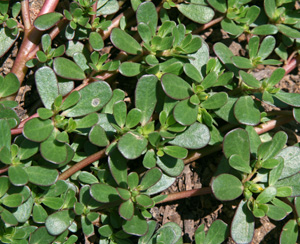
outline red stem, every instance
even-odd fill
[[[29,1],[27,0],[22,0],[21,2],[22,14],[22,18],[25,30],[25,31],[29,30],[32,26],[31,23],[29,7]]]
[[[207,29],[220,22],[223,20],[224,16],[220,16],[222,17],[219,17],[213,20],[208,23],[204,24],[203,25],[192,32],[193,34],[197,34],[202,31]]]
[[[38,15],[39,16],[49,13],[54,12],[58,3],[59,3],[59,0],[46,0],[43,6]]]
[[[159,204],[163,203],[177,200],[191,197],[210,194],[212,193],[212,191],[210,187],[204,187],[202,188],[189,190],[181,192],[172,193],[167,195],[167,197],[163,200],[157,203],[159,203]]]
[[[59,177],[58,179],[61,180],[65,180],[67,179],[75,173],[85,167],[96,161],[105,156],[105,154],[106,148],[99,151],[89,156],[83,160],[77,163],[67,170],[62,173]]]
[[[2,174],[8,171],[9,167],[9,165],[6,166],[0,169],[0,174]]]

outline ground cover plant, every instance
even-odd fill
[[[17,1],[0,1],[0,57],[9,54],[14,46],[19,46],[12,70],[0,79],[0,243],[101,243],[178,244],[184,242],[181,227],[173,221],[160,226],[153,220],[151,208],[176,200],[204,195],[222,202],[235,200],[237,204],[233,218],[229,221],[215,220],[207,231],[203,223],[194,231],[195,244],[224,243],[230,238],[236,243],[251,243],[255,230],[255,219],[266,217],[283,224],[278,243],[297,243],[300,212],[300,143],[289,144],[286,132],[280,130],[275,133],[273,129],[292,121],[300,122],[300,94],[288,92],[278,86],[283,77],[297,68],[300,33],[299,2],[291,0],[229,0],[151,1],[81,0],[67,1],[58,9],[59,0],[46,0],[38,15],[32,21],[28,0]],[[173,184],[181,174],[185,165],[221,150],[223,154],[210,184],[198,189],[168,194],[160,194]],[[233,39],[244,37],[245,55],[235,55],[222,41],[209,46],[201,36],[201,32],[216,26]],[[21,106],[15,100],[17,94],[31,76],[35,79],[31,90],[37,90],[39,101],[27,119],[21,120],[16,108]],[[272,73],[266,78],[257,77],[257,69],[266,66],[272,67]]]

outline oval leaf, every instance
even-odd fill
[[[35,19],[34,24],[34,25],[38,30],[43,31],[47,30],[54,26],[63,16],[62,14],[55,12],[51,12],[53,13],[48,13],[40,16]]]
[[[57,75],[67,79],[78,80],[82,80],[86,78],[84,72],[77,64],[67,58],[59,57],[54,59],[53,66],[54,70]]]

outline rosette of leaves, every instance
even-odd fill
[[[157,168],[153,168],[147,171],[141,179],[139,179],[138,173],[132,172],[127,176],[127,171],[126,160],[115,146],[110,152],[109,163],[109,167],[112,175],[115,181],[110,184],[106,183],[96,183],[90,186],[90,195],[97,201],[103,203],[115,203],[119,206],[118,211],[119,216],[122,220],[122,230],[128,234],[140,236],[145,234],[148,230],[148,225],[145,218],[151,218],[151,214],[146,210],[152,207],[155,203],[148,194],[144,194],[146,190],[158,182],[162,176],[162,172]]]
[[[0,57],[2,57],[11,47],[14,43],[18,37],[19,33],[19,28],[17,18],[19,14],[21,9],[21,5],[20,2],[16,2],[11,6],[9,6],[9,1],[1,1],[0,6],[0,37],[2,45],[1,44],[0,51]],[[9,17],[8,11],[10,8],[11,16],[13,17]]]
[[[39,50],[36,54],[36,58],[29,60],[26,64],[27,67],[31,68],[37,65],[38,67],[47,66],[52,66],[54,57],[55,58],[61,56],[65,53],[65,45],[60,45],[60,46],[56,48],[52,48],[52,42],[51,38],[49,34],[44,34],[41,39],[42,49],[43,50]]]
[[[88,85],[79,91],[72,92],[63,102],[62,97],[59,92],[59,87],[55,73],[50,67],[41,67],[35,74],[37,88],[45,108],[38,108],[38,118],[34,118],[25,123],[23,133],[26,138],[32,141],[40,143],[40,150],[41,154],[46,160],[56,164],[61,164],[69,162],[73,157],[74,153],[69,144],[70,143],[68,133],[76,132],[77,133],[87,133],[90,128],[98,122],[98,116],[95,112],[99,110],[110,100],[112,92],[109,85],[103,81],[97,81]],[[84,77],[84,73],[75,63],[64,58],[56,58],[54,61],[54,70],[60,75],[67,75],[74,71],[73,75],[78,74]],[[65,72],[60,64],[66,65],[70,68]],[[80,119],[72,119],[75,117],[81,117],[86,116]],[[96,94],[94,90],[100,90]]]
[[[251,241],[254,233],[254,217],[260,218],[266,215],[270,218],[278,221],[283,219],[292,212],[292,208],[286,203],[279,199],[279,197],[288,197],[293,195],[293,188],[285,180],[298,174],[300,166],[297,156],[295,157],[299,152],[299,148],[294,146],[289,147],[285,147],[287,140],[287,135],[283,132],[279,132],[275,134],[272,140],[262,143],[260,139],[253,128],[247,125],[246,130],[239,128],[229,132],[224,138],[223,149],[225,157],[216,176],[213,180],[211,185],[213,193],[217,199],[225,201],[236,199],[243,193],[245,199],[241,201],[236,211],[231,227],[231,237],[238,243],[247,243]]]

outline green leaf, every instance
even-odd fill
[[[112,186],[101,183],[97,183],[99,184],[95,184],[90,187],[90,193],[93,198],[97,201],[103,203],[107,203],[115,201],[120,199],[119,195],[116,189],[117,188],[112,187]]]
[[[275,187],[273,186],[269,186],[269,187],[265,189],[260,193],[256,199],[257,202],[263,204],[267,203],[273,200],[275,197],[277,193],[277,191]]]
[[[266,58],[271,54],[275,47],[276,41],[274,37],[272,36],[268,36],[266,37],[265,37],[260,46],[260,48],[257,55],[259,57],[261,57],[261,59],[265,59]]]
[[[254,233],[254,227],[255,223],[254,221],[254,217],[252,213],[248,208],[247,205],[247,201],[243,200],[242,200],[239,205],[235,213],[231,226],[231,235],[233,239],[236,243],[250,243],[252,240]]]
[[[9,179],[12,184],[17,186],[21,186],[27,184],[29,178],[26,172],[23,167],[19,166],[21,165],[17,165],[15,166],[10,166],[8,171]]]
[[[240,71],[239,73],[244,83],[252,88],[260,88],[261,85],[259,81],[251,74],[244,72],[245,71]]]
[[[63,206],[64,200],[63,198],[55,197],[43,197],[42,202],[43,204],[52,209],[57,210],[58,210]]]
[[[139,34],[141,38],[145,43],[149,45],[150,41],[151,41],[153,36],[152,35],[151,30],[149,26],[149,25],[146,24],[142,22],[138,24],[137,29]],[[152,60],[150,57],[150,61],[152,64]],[[146,61],[148,64],[147,58],[146,56]],[[154,60],[156,59],[157,61],[156,57]]]
[[[277,187],[276,190],[277,188],[277,192],[276,196],[279,197],[290,197],[292,194],[292,189],[293,188],[289,187],[285,186],[287,187]]]
[[[64,111],[62,115],[64,116],[71,117],[77,117],[85,115],[99,110],[111,99],[112,93],[110,86],[105,82],[103,81],[95,81],[82,89],[79,91],[81,98],[77,104],[69,109]]]
[[[66,58],[61,57],[57,57],[56,59],[55,57],[53,64],[53,68],[55,72],[57,75],[67,79],[78,80],[82,80],[86,78],[86,77],[83,70],[75,63],[72,61]]]
[[[134,159],[139,157],[143,152],[146,148],[148,143],[147,139],[143,137],[143,136],[136,132],[129,132],[124,135],[121,138],[118,142],[118,148],[119,150],[125,158],[130,159]]]
[[[84,214],[83,216],[82,214],[81,218],[82,232],[87,236],[92,235],[94,231],[94,229],[93,225]]]
[[[57,78],[53,70],[46,66],[39,69],[35,72],[35,81],[39,94],[44,105],[47,109],[51,109],[51,107],[54,101],[58,96],[59,95]]]
[[[89,140],[91,143],[100,147],[104,147],[108,145],[109,143],[109,141],[106,135],[105,131],[101,126],[97,124],[98,125],[93,126],[91,130],[90,131],[89,136]]]
[[[241,69],[252,69],[253,67],[251,60],[248,59],[244,57],[237,56],[233,56],[232,59],[233,64],[237,67]]]
[[[3,205],[8,206],[6,207],[14,208],[20,206],[22,203],[22,195],[17,193],[13,194],[2,197],[1,201]]]
[[[63,210],[54,213],[48,216],[45,222],[45,226],[46,226],[48,232],[52,235],[58,235],[64,232],[72,223],[74,221],[75,215],[71,210]]]
[[[2,220],[5,224],[12,225],[13,225],[13,226],[18,224],[18,222],[15,216],[7,210],[5,209],[4,208],[0,214],[0,216]]]
[[[166,73],[168,74],[164,74],[161,79],[162,85],[162,87],[166,94],[170,97],[177,100],[182,100],[188,98],[193,94],[191,86],[185,81],[181,78],[173,74],[172,74]]]
[[[101,226],[98,230],[98,231],[100,235],[105,237],[109,237],[113,234],[113,230],[111,226],[107,225],[105,225]]]
[[[208,2],[213,8],[219,12],[224,13],[227,11],[227,7],[226,0],[208,0]]]
[[[134,213],[134,205],[130,198],[129,200],[126,201],[121,204],[119,208],[119,213],[122,218],[126,220],[130,220],[133,217]]]
[[[233,200],[240,196],[242,194],[243,190],[243,186],[239,179],[236,177],[232,175],[226,174],[222,174],[213,179],[212,185],[212,189],[213,193],[218,200],[223,201]]]
[[[127,201],[127,200],[131,198],[131,192],[129,190],[122,188],[117,188],[117,190],[119,194],[119,195],[122,199],[123,200]],[[128,188],[128,186],[124,187],[127,188]],[[126,184],[127,186],[127,181]]]
[[[268,159],[262,162],[261,165],[262,168],[271,169],[276,167],[276,166],[281,162],[275,159],[271,158],[272,159]]]
[[[251,30],[252,34],[257,35],[273,35],[277,34],[278,30],[276,26],[271,24],[263,24],[265,25],[260,25],[255,27],[252,31]]]
[[[103,113],[112,114],[113,112],[113,107],[114,103],[116,103],[118,101],[124,100],[125,96],[125,95],[124,91],[123,91],[119,89],[115,89],[114,91],[113,89],[113,93],[112,96],[110,100],[103,109],[102,112]]]
[[[140,183],[139,184],[140,190],[142,191],[146,190],[155,184],[160,180],[162,176],[162,172],[157,168],[153,168],[149,170],[148,170],[142,178]]]
[[[97,123],[99,118],[97,113],[93,113],[89,114],[82,118],[78,120],[75,120],[76,124],[76,128],[78,129],[83,128],[89,128],[96,124]]]
[[[124,31],[118,28],[114,28],[111,33],[110,37],[111,41],[115,47],[130,54],[136,55],[142,52],[142,48],[138,42],[131,36]]]
[[[252,171],[251,167],[249,166],[249,162],[244,161],[242,157],[239,155],[233,154],[229,159],[229,163],[231,167],[244,173],[246,173],[250,174]]]
[[[142,65],[138,63],[128,62],[124,62],[120,65],[119,69],[120,73],[125,76],[129,77],[133,77],[136,76],[142,72]]]
[[[11,140],[11,134],[9,125],[6,120],[0,119],[0,133],[1,137],[0,138],[0,150],[2,147],[6,147],[8,149],[10,148]]]
[[[105,4],[100,3],[104,1],[99,1],[97,7],[97,16],[102,15],[109,15],[115,13],[119,10],[119,4],[117,0],[110,0],[108,1],[104,0]],[[102,7],[99,7],[100,6]]]
[[[202,76],[200,72],[198,70],[193,64],[187,63],[184,66],[184,71],[188,77],[194,80],[199,82],[200,81],[202,80]]]
[[[53,122],[50,120],[42,120],[39,118],[33,118],[25,123],[23,131],[23,135],[28,139],[32,141],[39,142],[41,142],[47,139],[51,134],[54,128]]]
[[[226,134],[224,138],[223,145],[223,149],[224,155],[228,158],[235,154],[240,156],[245,162],[249,162],[250,158],[250,145],[248,133],[244,130],[239,128],[233,130]]]
[[[170,156],[176,158],[183,159],[187,157],[188,151],[187,149],[177,146],[165,146],[163,149],[164,152]]]
[[[47,30],[54,26],[63,16],[61,13],[54,12],[50,13],[44,14],[36,18],[33,24],[38,30],[43,31]]]
[[[132,235],[141,236],[145,234],[148,230],[148,226],[147,222],[140,213],[136,210],[131,220],[125,221],[126,222],[122,225],[122,229],[127,233]]]
[[[121,154],[116,146],[114,146],[114,148],[110,151],[109,156],[108,163],[110,171],[115,180],[120,187],[127,188],[127,161]]]
[[[272,219],[278,221],[284,219],[287,215],[287,213],[283,208],[269,204],[267,204],[268,207],[267,216]]]
[[[276,158],[280,157],[283,158],[284,162],[284,167],[282,171],[281,175],[279,179],[282,179],[293,175],[297,173],[300,169],[300,153],[299,155],[300,149],[297,147],[286,147],[278,154],[277,154]]]
[[[144,2],[140,4],[136,12],[137,23],[140,24],[140,23],[144,23],[148,25],[151,31],[152,36],[155,35],[157,27],[158,19],[158,17],[155,5],[151,2]]]
[[[267,82],[270,87],[274,86],[279,83],[282,78],[283,78],[285,74],[285,70],[283,68],[279,68],[275,70],[274,70]]]
[[[127,107],[125,102],[123,101],[119,101],[115,103],[113,107],[113,114],[116,121],[118,125],[122,128],[123,128],[126,122],[127,112]]]
[[[190,125],[196,122],[198,114],[198,106],[191,103],[190,103],[189,99],[188,99],[180,101],[176,106],[175,106],[173,114],[176,121],[180,124],[185,126],[186,125]]]
[[[141,195],[136,196],[136,200],[137,204],[143,207],[144,208],[148,208],[154,205],[154,201],[147,195],[143,194],[139,194]]]
[[[126,122],[126,127],[128,128],[132,128],[139,124],[139,121],[140,123],[142,117],[142,113],[140,109],[134,108],[135,109],[131,109],[127,115]]]
[[[8,73],[4,79],[1,75],[0,78],[0,97],[5,97],[13,94],[17,92],[20,86],[20,83],[17,77],[14,73]]]
[[[228,225],[221,220],[215,220],[210,227],[207,233],[207,235],[205,239],[205,244],[220,244],[224,242],[227,237],[229,233],[229,229]]]
[[[30,182],[36,185],[43,186],[48,186],[52,185],[57,181],[58,177],[58,171],[54,169],[50,169],[39,166],[32,166],[25,168],[25,170],[29,177],[29,182]]]
[[[39,108],[37,111],[39,117],[44,120],[51,118],[53,115],[53,114],[52,110],[45,108]]]
[[[131,172],[128,176],[128,186],[130,190],[131,188],[131,190],[137,187],[139,182],[139,175],[135,172]]]
[[[298,225],[296,220],[295,219],[291,219],[285,224],[282,230],[280,237],[280,244],[282,244],[289,243],[294,244],[297,242],[298,236]]]
[[[91,184],[98,183],[98,180],[93,174],[86,171],[82,171],[82,173],[81,171],[78,177],[79,180],[85,184]]]
[[[221,21],[221,25],[222,29],[229,33],[231,35],[236,36],[240,36],[243,32],[244,31],[242,27],[238,25],[236,25],[234,21],[227,18],[226,18]]]
[[[55,239],[56,237],[52,235],[50,235],[45,227],[41,227],[37,229],[31,234],[29,243],[32,244],[48,244],[52,243]]]
[[[73,91],[73,92],[69,94],[65,100],[63,102],[60,108],[61,110],[65,110],[75,105],[80,99],[80,97],[81,97],[79,92],[77,91]]]
[[[148,122],[151,117],[153,112],[156,105],[157,99],[156,86],[157,88],[158,81],[157,77],[153,75],[143,75],[139,80],[136,87],[135,94],[135,104],[136,108],[140,109],[142,113],[141,125],[143,126],[144,125]]]
[[[228,96],[227,93],[223,92],[219,92],[209,97],[208,99],[201,103],[201,107],[205,108],[206,109],[217,109],[223,106],[227,103]]]
[[[12,46],[15,42],[19,35],[19,30],[18,32],[15,36],[14,33],[14,29],[10,30],[11,29],[1,27],[0,30],[0,44],[1,42],[0,51],[0,57],[2,57]]]
[[[10,185],[8,177],[4,176],[0,177],[0,197],[2,197],[8,190]]]
[[[99,51],[104,47],[104,43],[102,39],[102,36],[97,32],[91,32],[89,36],[89,42],[94,51]]]
[[[260,121],[261,115],[260,117],[260,112],[251,96],[241,96],[237,101],[234,107],[234,114],[236,118],[241,124],[252,125],[252,126],[257,125]]]
[[[157,164],[167,175],[175,177],[175,176],[179,176],[182,172],[184,168],[184,163],[182,159],[176,159],[166,154],[161,157],[157,157]]]
[[[296,93],[288,93],[281,90],[273,96],[275,96],[277,98],[281,101],[289,105],[296,107],[300,107],[300,94]]]
[[[264,3],[264,8],[267,15],[270,19],[274,19],[275,18],[276,8],[277,8],[275,0],[265,0]]]
[[[181,133],[177,135],[174,139],[169,142],[170,144],[175,145],[189,149],[198,149],[202,148],[207,145],[210,140],[210,136],[209,129],[203,124],[197,122],[188,127],[188,129]]]
[[[287,36],[291,38],[300,38],[300,32],[296,29],[290,27],[286,25],[281,24],[277,24],[278,31]]]
[[[151,149],[147,151],[143,159],[143,166],[148,169],[155,167],[156,163],[156,159],[154,150],[152,149]]]
[[[213,84],[215,84],[218,77],[217,73],[215,72],[210,72],[204,79],[201,83],[201,84],[205,90],[206,89],[207,89],[213,86],[215,85]]]
[[[53,132],[45,141],[42,142],[40,146],[40,150],[41,154],[46,160],[56,164],[58,164],[62,163],[66,161],[68,157],[68,153],[67,146],[65,143],[62,143],[57,140],[56,139],[57,132]]]
[[[193,3],[187,4],[184,3],[176,5],[178,9],[184,16],[197,23],[202,24],[203,24],[207,23],[213,19],[214,15],[214,11],[210,8],[209,7],[197,4],[191,4]]]

